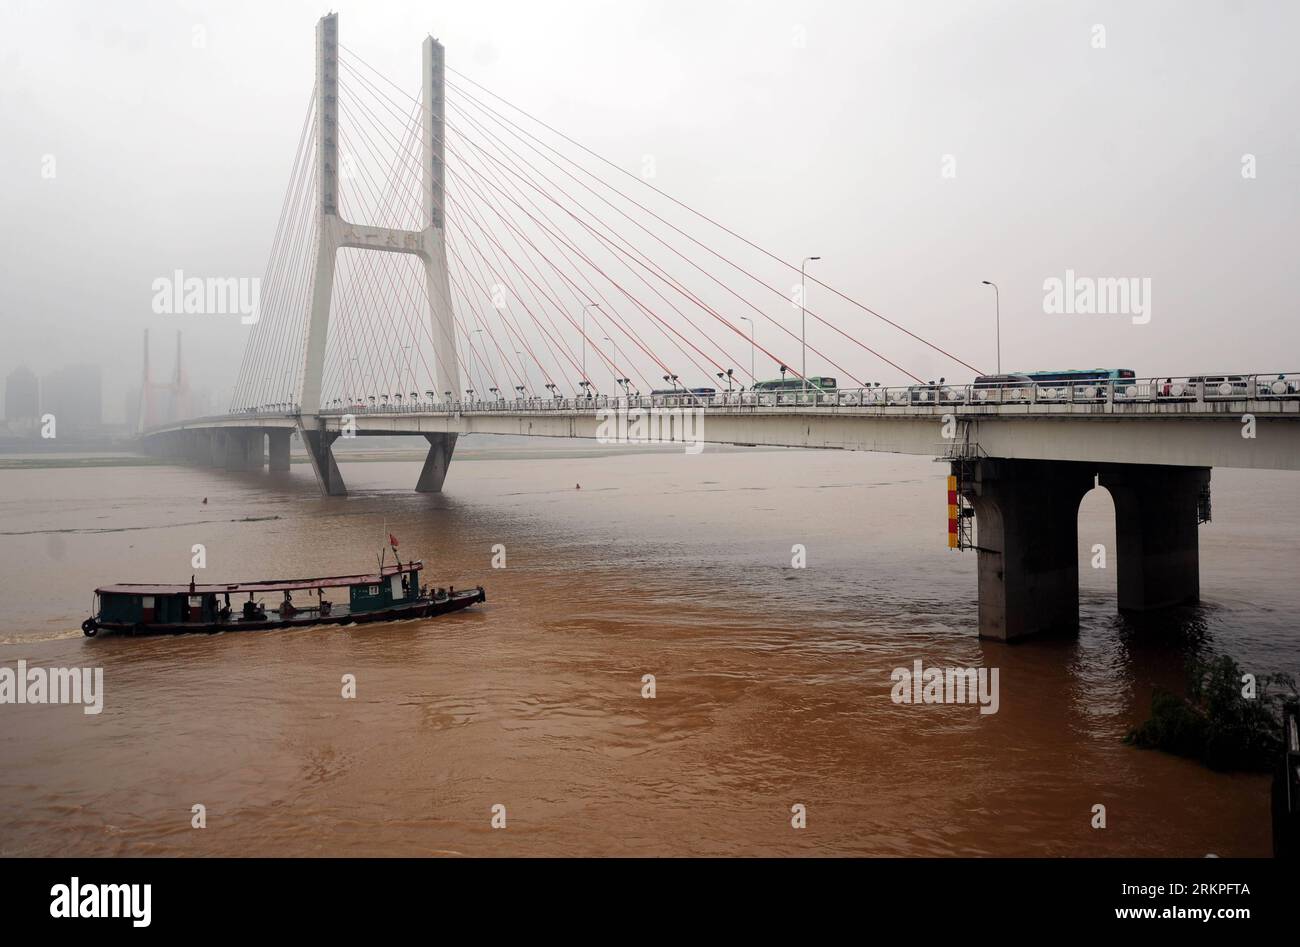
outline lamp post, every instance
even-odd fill
[[[472,334],[481,334],[484,330],[480,328],[472,330],[471,334],[470,355],[470,381],[472,385],[474,382],[474,377],[475,355],[472,340]]]
[[[800,295],[801,313],[801,339],[802,361],[801,371],[803,384],[802,388],[806,397],[807,389],[806,356],[806,276],[805,271],[807,262],[820,260],[820,256],[811,256],[804,259],[801,265],[801,291]]]
[[[582,375],[584,383],[587,377],[585,362],[586,348],[586,313],[589,308],[600,308],[600,304],[588,303],[583,306],[582,319]]]
[[[519,359],[524,387],[529,387],[530,383],[529,381],[527,365],[524,361],[524,356],[522,352],[518,350],[514,350]]]
[[[996,350],[997,374],[1001,375],[1000,348],[1000,294],[996,283],[984,279],[981,284],[992,286],[995,291],[995,315],[996,337]]]
[[[604,341],[611,342],[614,350],[614,374],[617,374],[619,358],[619,349],[616,341],[609,337],[602,337]],[[616,385],[618,381],[616,377],[615,381]]]
[[[757,380],[754,373],[755,365],[755,361],[754,354],[755,350],[754,323],[753,319],[749,317],[739,316],[741,320],[749,322],[751,329],[750,333],[751,347],[751,385]]]

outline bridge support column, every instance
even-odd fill
[[[218,428],[208,432],[207,444],[208,448],[208,464],[213,467],[223,467],[225,463],[225,446],[226,432]]]
[[[1118,606],[1121,611],[1144,611],[1199,601],[1199,579],[1198,514],[1200,497],[1210,482],[1210,468],[1176,467],[1150,465],[1117,465],[1104,467],[1098,480],[1113,496],[1116,517]]]
[[[960,485],[976,511],[978,551],[979,636],[1007,642],[1039,633],[1075,633],[1078,629],[1078,590],[1077,517],[1080,500],[1094,485],[1094,467],[1070,462],[979,459],[968,464],[968,479]]]
[[[267,432],[269,444],[269,472],[286,472],[290,470],[290,447],[291,431],[284,429],[272,429]]]
[[[245,444],[247,463],[247,469],[259,471],[265,468],[267,461],[267,452],[265,432],[260,429],[245,432]]]
[[[458,435],[452,434],[424,434],[430,445],[416,488],[416,492],[441,492],[448,470]]]
[[[253,470],[261,470],[267,463],[265,432],[261,428],[244,432],[246,464],[246,469]]]
[[[332,453],[332,444],[339,437],[339,433],[320,430],[309,430],[305,427],[299,427],[300,434],[306,447],[317,481],[323,495],[330,496],[346,496],[347,490]]]
[[[224,447],[224,467],[230,471],[241,471],[250,469],[249,460],[248,433],[242,430],[230,430],[225,432]]]

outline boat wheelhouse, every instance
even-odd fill
[[[431,617],[487,601],[482,586],[460,591],[421,586],[422,561],[381,565],[377,573],[286,580],[182,585],[120,584],[95,589],[94,617],[83,622],[82,631],[91,638],[103,629],[139,634],[168,634],[281,628],[328,624],[361,623]]]

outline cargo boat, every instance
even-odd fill
[[[421,561],[380,565],[378,573],[273,581],[175,585],[121,584],[95,589],[94,615],[81,624],[84,635],[92,638],[102,630],[138,634],[170,634],[275,629],[430,618],[486,601],[483,586],[458,591],[453,588],[432,588],[420,585]],[[327,590],[347,597],[345,601],[335,602],[326,597]],[[268,606],[267,597],[280,599]],[[300,601],[294,602],[294,593],[300,593]]]

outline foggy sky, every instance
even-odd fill
[[[1300,68],[1294,48],[1300,9],[1293,3],[735,2],[656,0],[467,3],[341,3],[342,41],[394,77],[418,81],[421,40],[427,32],[443,41],[450,64],[632,171],[653,154],[658,186],[794,262],[819,254],[818,276],[989,371],[994,365],[992,279],[1001,285],[1003,369],[1124,365],[1144,374],[1300,369],[1296,289],[1300,268]],[[308,2],[6,2],[0,9],[0,200],[5,238],[0,261],[0,375],[23,363],[42,375],[71,362],[103,364],[105,421],[121,420],[123,393],[139,383],[140,330],[153,329],[155,378],[170,371],[174,330],[184,329],[190,377],[225,409],[248,330],[234,317],[154,315],[150,282],[179,268],[197,275],[262,275],[313,79],[314,24],[327,7]],[[1137,326],[1124,316],[1045,315],[1043,282],[1068,270],[1088,276],[1151,278],[1152,321]],[[861,313],[839,308],[835,319],[889,352],[904,348]],[[920,374],[967,380],[937,358],[912,354]],[[904,382],[855,353],[844,355],[868,377]],[[1255,155],[1257,178],[1241,175],[1245,154]],[[1105,26],[1106,48],[1091,45],[1097,24]],[[55,160],[55,177],[41,177],[47,154]],[[945,156],[951,155],[956,177],[941,176]]]

